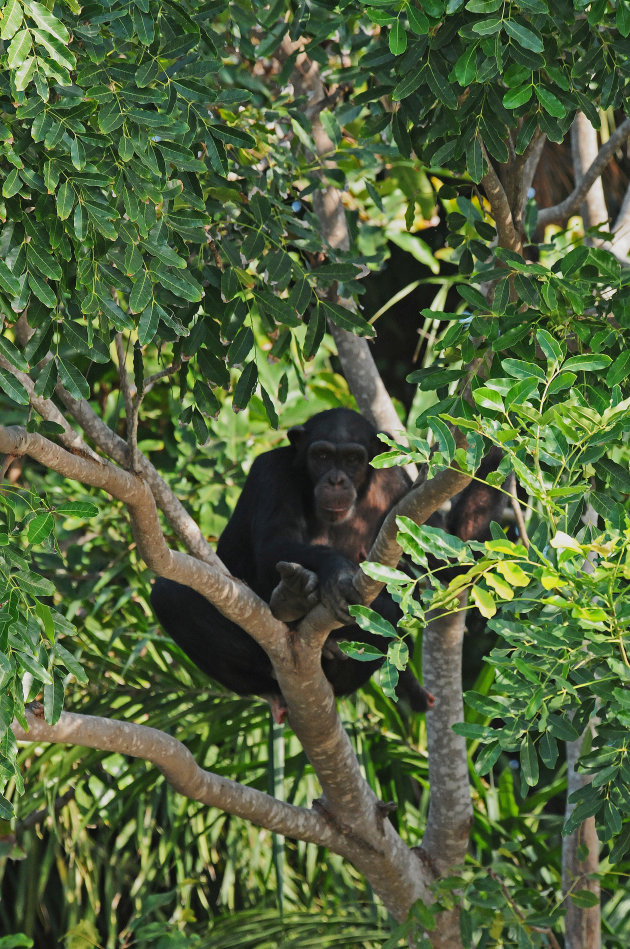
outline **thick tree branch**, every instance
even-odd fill
[[[151,489],[157,504],[164,514],[178,537],[190,554],[221,572],[227,574],[228,570],[205,539],[197,524],[155,468],[142,452],[138,451],[138,471]],[[70,414],[81,427],[87,436],[109,457],[126,469],[129,464],[128,446],[125,441],[99,418],[87,401],[75,399],[59,382],[55,391]]]
[[[247,586],[234,578],[191,556],[169,549],[164,539],[152,493],[142,478],[119,468],[107,460],[72,454],[36,433],[30,433],[18,426],[0,427],[0,452],[17,455],[28,455],[66,477],[103,489],[127,505],[140,555],[151,569],[160,575],[195,588],[217,606],[227,617],[240,625],[267,650],[274,651],[287,628],[273,618],[267,605]]]
[[[98,456],[92,450],[72,427],[62,413],[52,401],[41,397],[35,394],[35,384],[29,375],[14,367],[4,356],[0,355],[0,366],[15,377],[24,387],[28,393],[31,407],[44,419],[55,423],[63,428],[63,432],[58,437],[65,447],[71,451],[79,452],[98,460]]]
[[[597,132],[583,112],[577,112],[571,128],[571,148],[575,182],[576,186],[580,185],[584,177],[585,170],[592,166],[598,155]],[[608,215],[601,176],[593,184],[585,196],[581,209],[581,213],[586,229],[604,223],[608,220]]]
[[[520,178],[517,184],[516,202],[515,204],[518,222],[518,226],[520,227],[527,200],[546,140],[546,135],[537,129],[519,161]]]
[[[563,223],[569,216],[577,211],[594,183],[600,176],[612,158],[616,150],[630,135],[630,118],[626,118],[605,144],[601,146],[597,156],[571,194],[562,202],[552,207],[541,210],[538,216],[538,223],[542,228],[552,223]]]
[[[440,876],[448,875],[453,866],[465,862],[473,811],[470,797],[465,739],[452,731],[453,724],[464,720],[462,689],[462,648],[466,617],[465,594],[460,596],[460,611],[452,614],[433,618],[426,627],[423,636],[423,662],[425,685],[436,697],[435,705],[427,720],[427,740],[429,759],[430,806],[422,848],[432,869]],[[456,908],[440,915],[440,924],[433,940],[434,949],[457,949],[462,946],[460,931],[460,910]]]
[[[29,727],[25,732],[16,720],[12,725],[14,736],[21,741],[39,741],[70,744],[137,757],[152,762],[176,791],[190,799],[215,807],[287,836],[334,848],[336,843],[334,829],[315,811],[291,805],[277,800],[267,794],[200,768],[187,748],[178,740],[162,731],[146,726],[95,716],[63,712],[56,725],[50,725],[43,719],[43,707],[37,702],[25,712]]]
[[[491,207],[492,214],[495,220],[500,246],[511,249],[520,253],[522,247],[520,238],[515,226],[512,211],[508,198],[485,147],[482,142],[482,152],[489,171],[480,180]]]
[[[578,829],[562,839],[562,887],[566,902],[565,935],[565,949],[601,949],[601,921],[599,869],[599,844],[594,817],[586,819]],[[565,819],[569,818],[575,806],[567,801],[571,794],[590,782],[591,777],[576,771],[576,765],[583,745],[581,740],[566,743],[568,777]],[[599,899],[593,907],[579,907],[568,897],[571,892],[586,889]],[[584,846],[586,852],[584,856],[579,855],[578,850]]]
[[[138,470],[138,447],[137,443],[138,425],[138,411],[139,403],[136,404],[132,390],[126,366],[126,356],[122,332],[117,332],[115,342],[118,361],[118,371],[121,389],[125,406],[127,443],[130,469],[135,472]]]

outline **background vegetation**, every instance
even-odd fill
[[[150,458],[211,541],[220,534],[255,455],[280,444],[291,425],[330,405],[356,405],[335,350],[340,329],[375,339],[372,351],[411,438],[411,451],[395,443],[387,462],[414,460],[435,472],[455,461],[472,470],[492,443],[505,450],[497,485],[515,474],[528,533],[508,522],[481,548],[409,527],[406,551],[427,571],[417,546],[470,568],[464,580],[473,602],[465,645],[466,723],[474,820],[467,862],[447,879],[437,900],[462,902],[462,942],[481,947],[559,946],[563,931],[562,838],[567,780],[564,745],[598,726],[583,748],[582,770],[594,779],[574,791],[572,829],[589,817],[599,827],[603,943],[613,949],[630,940],[629,860],[628,519],[629,299],[625,207],[630,5],[626,0],[471,0],[232,3],[191,0],[103,0],[88,4],[6,0],[0,10],[0,420],[66,443],[63,428],[36,401],[53,400],[69,414],[85,399],[120,437]],[[273,729],[264,703],[236,698],[208,681],[157,628],[147,602],[151,574],[135,552],[125,506],[27,459],[6,457],[0,501],[0,775],[5,785],[0,809],[0,946],[108,946],[396,946],[406,940],[353,866],[313,845],[285,840],[174,793],[147,762],[60,745],[17,747],[9,726],[39,696],[50,722],[66,709],[149,724],[177,735],[203,767],[308,808],[320,787],[294,734]],[[421,842],[429,800],[425,722],[390,702],[374,683],[338,706],[369,782],[381,799],[399,804],[391,820],[410,846]],[[600,135],[604,217],[576,191],[591,162],[570,137],[578,112]],[[454,593],[429,580],[420,599],[406,602],[420,637],[424,609],[452,610]],[[347,233],[337,241],[321,202],[342,192]],[[324,83],[325,99],[308,99],[302,48]],[[573,906],[594,906],[593,888],[579,887]],[[450,422],[470,434],[466,449],[456,448]],[[134,382],[125,393],[118,369],[122,361]]]

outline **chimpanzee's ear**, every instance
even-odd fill
[[[306,428],[302,425],[297,425],[288,430],[287,436],[293,448],[298,450],[305,434],[306,434]]]

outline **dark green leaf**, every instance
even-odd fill
[[[244,409],[248,404],[252,396],[256,386],[258,378],[258,371],[255,362],[251,361],[245,367],[236,385],[233,396],[233,404],[236,409]]]
[[[77,399],[88,399],[90,395],[90,387],[83,375],[79,371],[72,363],[57,356],[57,363],[60,380],[68,391]]]
[[[505,30],[511,38],[513,38],[521,47],[536,52],[542,53],[544,49],[544,45],[540,37],[530,29],[516,20],[506,19],[503,24]]]
[[[153,285],[151,280],[147,271],[143,268],[138,276],[136,276],[132,292],[129,298],[129,306],[132,313],[141,313],[147,308],[153,296]]]
[[[31,402],[27,391],[20,381],[16,379],[13,375],[3,368],[0,368],[0,387],[9,397],[13,401],[19,404],[27,405]]]
[[[27,535],[29,543],[35,545],[40,543],[48,537],[52,532],[54,528],[54,520],[51,512],[43,512],[35,516],[28,524]]]

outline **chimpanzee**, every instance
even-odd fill
[[[408,491],[411,481],[401,468],[373,469],[369,463],[383,449],[375,428],[359,414],[342,407],[321,412],[288,432],[290,445],[267,452],[255,459],[232,515],[218,543],[217,552],[232,574],[244,581],[271,606],[274,615],[286,622],[296,623],[320,600],[346,625],[334,632],[323,652],[322,667],[337,696],[351,694],[369,679],[383,661],[359,662],[339,653],[334,641],[361,641],[386,651],[387,641],[352,624],[347,605],[359,601],[353,580],[389,510]],[[271,664],[264,650],[242,629],[224,617],[211,603],[191,588],[159,577],[152,590],[151,601],[160,623],[202,671],[240,695],[258,695],[269,701],[277,721],[282,721],[287,710]],[[416,712],[432,707],[433,697],[421,687],[409,668],[400,674],[399,688]],[[374,601],[373,608],[395,625],[401,614],[397,605],[385,591]]]

